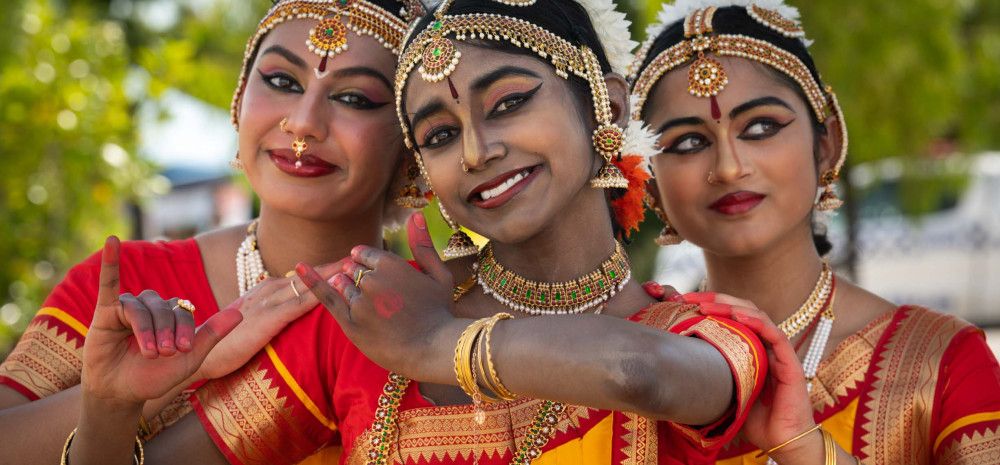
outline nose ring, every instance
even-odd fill
[[[708,172],[707,181],[710,184],[715,184],[716,180],[715,181],[714,171],[709,170],[711,171]]]

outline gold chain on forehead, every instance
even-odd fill
[[[367,35],[373,37],[389,50],[398,55],[407,31],[407,23],[402,19],[380,7],[366,0],[284,0],[273,6],[261,21],[255,34],[249,39],[245,51],[242,70],[231,104],[231,115],[233,124],[238,128],[238,114],[250,67],[263,37],[277,26],[287,21],[298,19],[313,19],[319,21],[318,25],[311,29],[306,44],[310,51],[326,59],[347,50],[347,29],[359,35]]]
[[[655,57],[638,76],[634,75],[645,60],[656,37],[649,37],[638,52],[630,68],[630,77],[634,77],[632,94],[633,98],[632,119],[641,120],[644,106],[652,89],[664,74],[694,60],[689,73],[689,93],[701,97],[711,97],[722,91],[729,81],[720,63],[705,57],[708,52],[719,56],[745,58],[768,65],[793,79],[802,89],[818,121],[822,122],[832,115],[839,119],[844,140],[843,149],[831,174],[835,181],[846,159],[847,149],[847,130],[837,98],[830,87],[822,88],[804,63],[793,54],[769,42],[739,34],[714,34],[711,24],[716,8],[711,7],[693,11],[684,20],[685,40],[668,48]],[[762,18],[750,15],[755,19],[789,37],[801,38],[804,34],[796,22],[782,18],[776,11],[751,7],[747,8]]]

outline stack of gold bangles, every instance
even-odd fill
[[[455,372],[459,385],[472,400],[475,407],[474,420],[480,425],[485,422],[485,412],[482,408],[482,402],[494,403],[516,399],[516,395],[506,388],[501,381],[494,365],[490,346],[492,330],[498,321],[514,317],[508,313],[499,313],[493,316],[476,320],[465,329],[459,338],[455,351]],[[477,373],[481,373],[481,378]]]

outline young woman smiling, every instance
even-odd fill
[[[915,306],[896,306],[832,273],[823,258],[830,244],[813,230],[813,212],[834,210],[840,203],[832,190],[846,155],[847,139],[845,122],[832,90],[822,86],[795,9],[775,0],[758,1],[680,1],[665,7],[634,64],[634,115],[658,130],[662,154],[653,158],[657,197],[667,224],[660,242],[667,244],[686,239],[703,248],[708,274],[705,289],[751,300],[767,313],[746,309],[715,309],[708,314],[733,316],[778,341],[782,338],[772,319],[791,342],[775,342],[772,376],[773,393],[752,409],[743,431],[745,440],[728,445],[719,464],[765,463],[761,448],[780,464],[963,464],[1000,463],[1000,368],[978,329],[960,319]],[[711,292],[694,297],[712,301]]]
[[[217,463],[240,462],[250,457],[277,464],[284,460],[298,462],[327,443],[335,434],[335,424],[312,415],[310,407],[326,393],[325,380],[302,368],[306,356],[321,357],[322,320],[332,320],[294,274],[287,274],[297,262],[330,264],[344,257],[359,243],[381,248],[383,227],[398,223],[409,211],[396,203],[420,207],[419,187],[406,174],[409,161],[394,114],[392,79],[407,23],[400,15],[401,4],[395,0],[316,1],[277,1],[249,42],[232,109],[239,136],[238,163],[261,200],[260,217],[249,225],[208,232],[193,239],[170,242],[108,242],[104,264],[98,254],[73,268],[48,299],[13,353],[0,368],[0,435],[7,438],[0,454],[20,463],[57,463],[61,446],[74,463],[128,463],[132,458],[131,438],[117,448],[111,439],[117,432],[133,438],[144,413],[152,430],[143,433],[150,462]],[[237,430],[228,422],[221,454],[209,432],[214,417],[193,414],[204,394],[188,391],[206,380],[220,378],[240,368],[267,378],[224,378],[204,387],[211,392],[241,393],[258,388],[256,380],[282,392]],[[241,319],[245,320],[201,364],[209,346]],[[299,436],[307,429],[326,439],[303,447]],[[247,456],[228,455],[227,441],[244,444],[237,450]],[[194,327],[212,319],[210,324],[196,337]],[[72,446],[66,437],[80,420]],[[323,266],[323,274],[332,275],[333,265]]]
[[[491,242],[479,253],[458,231],[444,254],[477,256],[442,262],[431,244],[422,214],[409,222],[410,243],[423,274],[398,257],[367,245],[354,248],[351,262],[329,283],[304,264],[297,270],[337,319],[346,336],[367,357],[393,372],[369,370],[373,391],[381,394],[375,414],[364,418],[363,431],[343,431],[345,443],[354,445],[349,463],[608,464],[637,463],[712,463],[718,446],[732,437],[757,393],[767,367],[762,346],[750,330],[732,320],[698,315],[694,305],[654,302],[631,277],[628,262],[618,241],[642,209],[645,158],[632,156],[636,132],[618,129],[627,119],[627,86],[619,73],[628,58],[627,24],[609,1],[455,0],[418,22],[402,55],[396,83],[397,106],[405,133],[418,153],[417,159],[448,220],[484,234]]]

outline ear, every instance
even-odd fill
[[[629,102],[629,87],[624,77],[616,73],[610,73],[605,76],[605,80],[608,91],[612,113],[613,122],[622,128],[626,127],[630,113]]]
[[[646,191],[648,195],[646,199],[649,208],[654,209],[658,209],[661,211],[665,211],[664,207],[655,177],[651,177],[646,183]]]
[[[818,155],[818,163],[819,175],[835,168],[839,161],[843,148],[846,143],[846,129],[842,118],[837,112],[833,112],[826,120],[823,124],[826,130],[824,134],[819,134]]]

